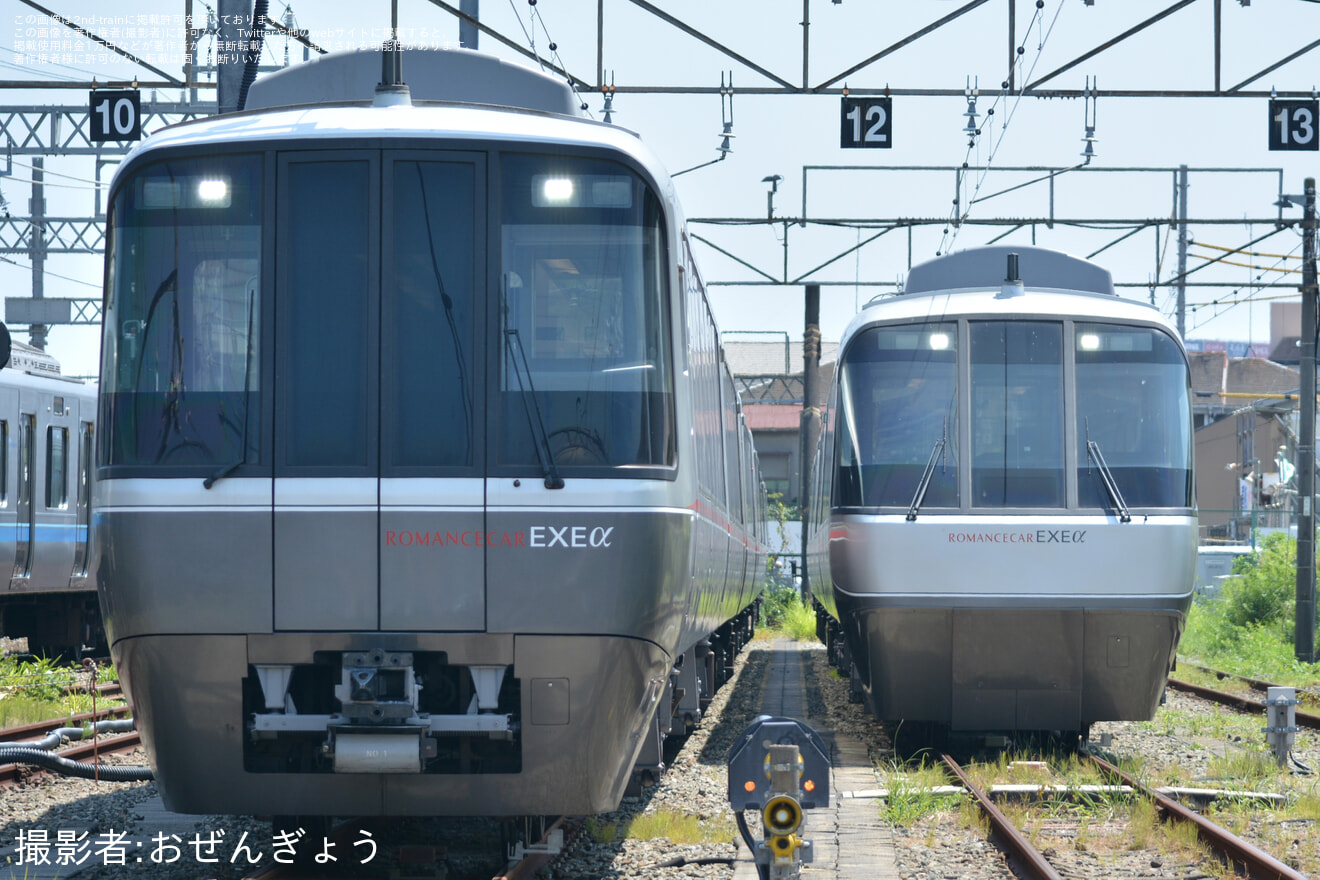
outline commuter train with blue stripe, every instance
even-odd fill
[[[766,560],[765,499],[754,452],[669,176],[633,132],[587,119],[564,82],[467,50],[403,51],[406,86],[382,79],[378,52],[337,53],[256,81],[243,111],[165,128],[129,153],[111,183],[93,549],[110,645],[166,805],[173,811],[303,816],[584,814],[614,809],[634,775],[661,768],[663,735],[694,723],[751,633]]]
[[[1115,296],[1109,272],[1093,263],[1043,248],[986,247],[953,253],[912,268],[902,294],[869,302],[845,331],[816,463],[809,528],[809,580],[821,631],[859,698],[881,719],[910,721],[932,732],[1060,731],[1079,739],[1096,720],[1149,720],[1162,696],[1191,600],[1198,542],[1188,362],[1179,334],[1155,308]]]
[[[0,372],[0,570],[10,574],[0,597],[0,635],[10,639],[26,639],[29,653],[72,657],[80,649],[105,649],[94,579],[89,572],[90,483],[96,404],[96,386],[63,377],[56,359],[35,348],[14,341],[7,363]]]

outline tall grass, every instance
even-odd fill
[[[66,690],[78,681],[77,670],[59,666],[51,660],[42,658],[22,662],[12,657],[1,657],[0,662],[0,727],[13,727],[89,711],[93,708],[91,696],[83,692]],[[105,708],[118,702],[102,699],[97,704],[99,708]],[[106,680],[103,674],[97,680]],[[107,666],[105,671],[114,672]]]
[[[692,845],[712,843],[733,843],[735,833],[734,820],[728,815],[706,818],[662,807],[654,811],[637,814],[629,821],[625,836],[630,839],[643,840],[668,839],[673,845]]]
[[[1273,533],[1262,539],[1258,553],[1238,559],[1234,564],[1233,573],[1213,600],[1194,604],[1188,615],[1187,625],[1179,647],[1180,655],[1241,674],[1269,679],[1296,686],[1320,686],[1320,665],[1296,661],[1293,644],[1296,572],[1296,540],[1283,533]]]
[[[816,640],[816,620],[814,611],[807,606],[797,590],[791,587],[776,587],[765,592],[762,610],[765,627],[773,633],[799,641]]]

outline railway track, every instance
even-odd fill
[[[128,717],[129,711],[128,707],[120,706],[75,715],[64,718],[52,719],[0,730],[0,743],[10,743],[21,744],[28,741],[36,741],[56,730],[67,727],[77,727],[97,721],[117,719]],[[117,735],[101,735],[87,741],[79,742],[52,752],[70,760],[83,761],[102,755],[128,752],[141,744],[139,734],[135,731]],[[0,764],[0,785],[11,785],[34,774],[48,771],[28,765],[20,764]]]
[[[1179,658],[1178,665],[1184,667],[1193,669],[1206,674],[1212,675],[1222,681],[1235,681],[1245,684],[1254,690],[1266,691],[1271,687],[1281,686],[1271,682],[1218,669]],[[1297,687],[1299,697],[1314,701],[1320,701],[1320,692],[1313,688]]]
[[[1195,826],[1197,837],[1236,871],[1239,867],[1250,877],[1273,880],[1307,880],[1304,875],[1208,819],[1152,789],[1097,755],[1084,753],[1084,758],[1098,767],[1102,774],[1117,784],[1123,784],[1153,805],[1166,820]],[[947,772],[970,794],[978,809],[990,824],[998,844],[1011,864],[1022,875],[1035,880],[1063,880],[1065,874],[1047,858],[994,802],[987,790],[975,784],[963,766],[951,756],[943,753],[940,758]]]
[[[1173,678],[1167,680],[1170,688],[1197,696],[1248,713],[1265,713],[1267,706],[1261,701]],[[1320,730],[1320,715],[1304,711],[1299,708],[1295,713],[1297,726]],[[1257,682],[1251,679],[1240,679],[1245,682],[1251,682],[1253,687],[1263,689],[1276,686],[1263,682]],[[1220,673],[1226,677],[1236,677],[1229,673]]]

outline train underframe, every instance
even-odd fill
[[[685,733],[699,721],[714,692],[731,675],[736,654],[752,636],[757,606],[753,605],[676,659],[646,640],[606,636],[397,633],[303,633],[135,637],[118,641],[114,650],[167,807],[180,812],[295,815],[483,815],[588,814],[614,810],[627,789],[653,783],[664,770],[665,736]]]
[[[0,634],[9,639],[26,639],[28,653],[37,656],[75,658],[82,655],[105,656],[108,652],[96,591],[22,593],[12,592],[0,599]]]
[[[1002,733],[1055,731],[1084,736],[1093,722],[1111,720],[1150,720],[1159,704],[1185,622],[1185,608],[1125,608],[1119,603],[1105,608],[959,608],[876,606],[854,601],[851,607],[841,602],[838,621],[816,603],[818,634],[827,645],[831,661],[850,680],[850,695],[883,720],[916,722],[952,732]]]

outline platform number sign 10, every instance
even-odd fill
[[[140,96],[138,90],[102,90],[91,90],[89,97],[90,130],[89,140],[93,142],[120,141],[138,141],[141,137]]]
[[[860,98],[844,97],[842,101],[841,136],[840,148],[892,148],[892,99],[888,97],[864,97]]]
[[[1268,150],[1273,151],[1320,151],[1320,100],[1286,100],[1276,99],[1269,102],[1270,121]]]

